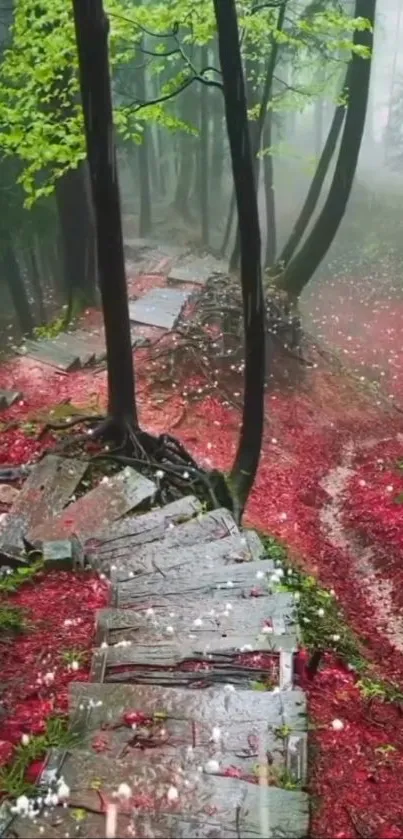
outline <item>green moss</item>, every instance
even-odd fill
[[[25,621],[22,610],[17,607],[5,605],[0,607],[0,635],[8,633],[15,633],[20,632],[24,629]]]
[[[65,327],[65,316],[59,316],[47,325],[39,326],[34,329],[34,337],[39,340],[47,340],[52,339],[56,337],[64,331]]]
[[[6,574],[0,577],[0,595],[6,595],[15,593],[20,586],[28,582],[32,582],[40,571],[43,570],[43,559],[39,559],[28,566],[25,566],[12,571],[10,574]]]

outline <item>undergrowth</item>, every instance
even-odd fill
[[[403,702],[403,692],[397,684],[378,678],[374,666],[367,658],[365,645],[349,627],[334,592],[321,587],[315,577],[305,574],[291,562],[286,547],[279,541],[270,535],[260,534],[265,547],[265,557],[273,560],[277,570],[281,572],[280,580],[270,584],[274,592],[291,592],[295,595],[297,619],[302,646],[311,654],[311,663],[314,669],[318,668],[325,653],[332,653],[352,671],[357,674],[357,686],[364,698],[370,700],[375,698],[387,701]]]
[[[25,626],[25,619],[22,610],[17,607],[5,605],[0,605],[0,640],[2,635],[8,633],[14,633],[21,632]]]
[[[76,736],[68,728],[68,719],[63,716],[55,716],[48,719],[44,733],[27,738],[26,744],[22,743],[16,747],[11,765],[0,770],[0,795],[14,799],[23,794],[33,792],[35,784],[27,779],[27,773],[29,768],[34,762],[42,760],[46,755],[47,751],[52,748],[68,748],[75,744]]]
[[[42,570],[43,570],[44,564],[42,559],[39,559],[31,564],[2,574],[0,576],[0,596],[13,594],[18,590],[20,586],[34,580],[37,574]]]

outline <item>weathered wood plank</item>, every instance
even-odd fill
[[[43,521],[59,513],[64,508],[73,492],[84,475],[88,464],[82,460],[67,459],[53,455],[46,455],[34,468],[27,479],[17,500],[11,509],[7,524],[1,535],[2,544],[22,545],[21,536],[30,535],[32,530]]]
[[[72,682],[69,687],[70,710],[74,717],[84,715],[81,724],[93,730],[105,724],[114,725],[119,723],[126,712],[131,711],[144,712],[151,716],[162,711],[171,717],[197,722],[202,725],[214,725],[225,726],[227,721],[243,723],[249,720],[266,723],[272,730],[286,727],[298,732],[304,732],[307,727],[307,714],[306,698],[303,692],[297,689],[290,692],[265,692],[250,690],[227,690],[215,687],[207,688],[202,691],[191,691],[175,687],[167,688],[156,686],[122,685]]]
[[[185,522],[179,521],[176,525],[172,519],[161,519],[165,526],[160,527],[158,535],[153,539],[148,538],[141,547],[138,532],[134,533],[133,539],[129,536],[125,539],[120,538],[116,541],[115,533],[112,540],[98,550],[97,556],[103,563],[107,562],[135,570],[132,566],[146,564],[166,550],[177,546],[182,548],[188,546],[213,541],[232,535],[239,535],[239,530],[230,512],[226,509],[216,510]],[[155,538],[161,539],[156,545]],[[148,544],[151,540],[155,544]]]
[[[65,348],[51,340],[36,341],[26,340],[22,346],[17,351],[19,354],[27,356],[40,362],[64,371],[69,372],[80,368],[80,364],[79,357],[75,351],[70,351],[67,347]]]
[[[119,608],[135,607],[141,604],[148,607],[163,607],[178,600],[182,602],[186,599],[190,599],[211,597],[215,600],[233,600],[240,597],[251,598],[267,595],[267,583],[275,567],[271,560],[262,560],[255,562],[231,562],[232,543],[231,547],[224,546],[228,551],[226,555],[231,564],[225,565],[223,561],[219,562],[220,552],[216,553],[211,560],[205,559],[205,566],[196,570],[190,566],[192,557],[187,550],[187,565],[184,558],[177,567],[177,573],[174,573],[175,564],[167,577],[159,573],[147,574],[121,582],[114,588],[112,605]],[[220,545],[228,540],[221,540]],[[209,549],[209,556],[214,553]],[[206,567],[207,562],[211,563]]]
[[[175,575],[188,571],[192,568],[196,571],[216,568],[219,563],[223,564],[249,562],[263,555],[264,549],[262,544],[257,535],[251,532],[223,537],[213,541],[202,542],[200,535],[195,545],[193,541],[200,529],[194,526],[192,522],[181,527],[185,542],[189,538],[189,543],[183,547],[175,547],[175,533],[172,539],[174,546],[170,548],[170,541],[168,537],[157,543],[152,543],[136,549],[132,559],[117,557],[110,566],[110,577],[113,584],[119,586],[134,578],[148,574]],[[209,521],[210,535],[215,525],[212,517]]]
[[[180,524],[201,512],[202,507],[199,501],[193,495],[184,497],[161,508],[157,508],[145,514],[128,516],[113,525],[112,533],[110,526],[99,533],[86,543],[86,549],[89,553],[91,561],[95,564],[103,560],[106,555],[124,549],[128,543],[134,547],[163,538],[169,526]]]
[[[31,820],[17,820],[12,827],[17,834],[30,839],[41,835],[45,826],[47,836],[59,837],[76,834],[74,811],[88,804],[95,777],[103,795],[111,796],[123,782],[132,790],[133,796],[126,806],[120,808],[117,835],[127,835],[128,831],[136,836],[169,837],[173,839],[219,837],[223,839],[257,839],[261,834],[262,813],[268,828],[267,839],[281,836],[296,839],[306,836],[308,831],[308,796],[301,792],[272,787],[261,788],[256,784],[233,778],[210,774],[207,766],[200,769],[190,750],[183,750],[167,764],[149,751],[139,756],[138,750],[132,749],[118,760],[110,761],[105,755],[81,750],[67,757],[62,768],[63,778],[72,791],[70,807],[39,819],[34,826]],[[92,808],[96,811],[80,822],[80,837],[105,837],[105,815],[98,822],[97,807]]]
[[[157,631],[166,632],[168,627],[176,637],[190,637],[194,640],[208,638],[209,643],[213,638],[224,634],[228,637],[243,630],[248,634],[253,632],[257,633],[264,628],[267,635],[290,634],[295,630],[295,608],[292,595],[281,593],[279,601],[277,597],[258,598],[251,610],[249,601],[240,599],[230,602],[222,603],[209,599],[184,601],[173,610],[172,605],[150,610],[131,610],[103,609],[97,615],[97,644],[105,642],[112,646],[123,641],[131,641],[137,643],[144,628],[148,629],[150,625]],[[282,621],[283,632],[278,633],[278,628]]]
[[[158,288],[154,288],[142,297],[129,303],[129,310],[130,320],[134,322],[166,329],[173,329],[190,294],[190,291],[181,291],[177,289]]]
[[[74,533],[82,540],[91,536],[107,524],[116,520],[143,502],[154,497],[157,488],[154,483],[142,476],[133,469],[128,467],[110,478],[103,479],[98,486],[72,504],[60,515],[43,522],[31,532],[31,538],[48,540],[65,538]]]

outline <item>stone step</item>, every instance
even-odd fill
[[[254,772],[258,758],[258,746],[263,746],[271,767],[275,769],[272,780],[279,779],[292,765],[292,782],[302,784],[306,782],[306,705],[304,696],[299,691],[283,692],[231,691],[224,689],[208,688],[201,692],[172,688],[168,690],[152,686],[126,686],[102,685],[98,686],[86,685],[83,691],[74,685],[70,694],[70,706],[72,714],[71,730],[76,734],[80,749],[90,749],[102,745],[112,761],[128,748],[153,749],[153,757],[159,756],[161,763],[171,761],[183,747],[192,752],[197,764],[205,764],[213,757],[219,762],[221,773],[235,767],[241,778],[254,780]],[[299,754],[299,760],[292,763],[293,754]]]
[[[236,542],[238,537],[230,537],[208,545],[208,552],[206,546],[202,546],[202,557],[198,556],[193,564],[194,549],[190,552],[186,548],[179,564],[169,569],[169,578],[161,573],[147,574],[131,578],[114,586],[111,605],[118,608],[150,608],[176,607],[178,603],[197,600],[212,599],[219,605],[220,600],[224,608],[227,601],[234,602],[239,599],[246,599],[252,611],[255,597],[267,597],[271,576],[274,570],[274,563],[270,560],[261,560],[254,562],[235,562],[231,557],[238,546]],[[200,558],[203,558],[204,566],[200,567]]]
[[[97,555],[98,563],[104,572],[108,572],[111,565],[119,566],[119,574],[124,569],[133,570],[136,574],[140,568],[152,567],[152,563],[172,548],[183,548],[198,544],[206,543],[233,535],[240,535],[239,530],[230,512],[224,508],[194,518],[187,522],[175,525],[172,519],[162,533],[163,538],[158,541],[149,541],[144,545],[139,545],[138,534],[134,534],[133,541],[129,536],[124,540],[107,544]]]
[[[46,455],[32,470],[8,516],[6,526],[0,535],[2,543],[18,547],[22,546],[21,536],[30,536],[31,531],[42,522],[51,518],[61,512],[84,475],[88,464],[82,460],[69,459],[53,455]]]
[[[82,540],[88,538],[107,524],[116,520],[144,502],[153,498],[157,490],[156,485],[130,467],[125,469],[109,478],[104,478],[99,485],[71,504],[59,515],[45,520],[30,532],[30,538],[37,540],[51,540],[64,539],[73,533]]]
[[[175,638],[188,638],[202,642],[206,639],[210,643],[216,638],[225,635],[230,638],[234,633],[239,634],[242,630],[248,635],[264,630],[268,637],[296,634],[294,599],[286,593],[280,593],[275,596],[257,599],[252,610],[248,600],[237,600],[233,603],[228,602],[222,604],[213,599],[191,600],[178,604],[173,612],[172,605],[167,605],[148,610],[116,609],[111,608],[100,610],[97,615],[97,631],[96,642],[99,646],[103,643],[113,646],[125,642],[137,643],[143,631],[151,626],[163,635],[168,632]]]
[[[173,266],[168,276],[168,282],[175,283],[181,282],[186,283],[191,283],[203,286],[215,275],[228,275],[228,265],[226,262],[217,260],[210,256],[195,258],[188,258]]]
[[[296,635],[270,635],[246,630],[242,627],[236,632],[225,634],[213,632],[200,633],[195,637],[183,637],[167,634],[173,627],[169,624],[162,630],[151,625],[144,616],[139,621],[135,642],[127,640],[112,646],[102,647],[93,654],[91,680],[103,682],[113,681],[138,683],[201,684],[212,684],[223,681],[249,683],[256,679],[272,686],[280,686],[286,670],[292,666],[292,655],[298,647]],[[292,672],[286,674],[287,687],[292,685]],[[287,654],[287,662],[281,662],[283,654]]]
[[[130,321],[169,330],[174,328],[178,320],[182,310],[190,295],[190,291],[182,291],[177,289],[165,288],[154,288],[142,297],[129,303],[129,309]]]
[[[153,750],[143,752],[129,748],[119,759],[111,760],[103,754],[82,750],[66,755],[53,751],[47,773],[43,776],[45,782],[56,773],[61,775],[71,790],[69,806],[55,808],[35,820],[18,818],[11,826],[8,836],[22,836],[27,839],[44,835],[54,838],[79,835],[83,839],[100,839],[107,834],[105,813],[102,805],[104,800],[114,800],[120,785],[124,783],[131,796],[117,808],[116,830],[108,835],[146,837],[166,837],[170,839],[194,839],[208,836],[226,839],[255,839],[259,836],[298,839],[307,835],[309,818],[308,796],[304,792],[246,782],[237,778],[211,774],[211,768],[215,768],[214,760],[209,761],[212,766],[200,767],[187,749],[178,750],[178,755],[167,764],[162,764],[156,754],[153,758]],[[80,817],[77,831],[78,813]]]
[[[76,351],[57,344],[53,338],[48,340],[25,340],[23,345],[17,350],[18,354],[23,355],[66,372],[70,372],[80,368],[80,360],[79,355]]]
[[[94,567],[99,567],[101,563],[108,560],[111,555],[125,549],[128,544],[133,548],[163,538],[172,525],[178,525],[192,518],[202,510],[202,504],[193,496],[186,496],[178,500],[170,503],[161,508],[156,508],[145,514],[129,515],[119,521],[114,523],[112,532],[110,526],[100,532],[87,541],[86,548],[90,560]]]
[[[169,539],[166,538],[155,544],[151,543],[135,550],[132,559],[117,558],[110,566],[110,577],[113,584],[117,588],[135,578],[158,574],[165,580],[169,573],[170,581],[179,574],[192,572],[197,576],[201,570],[216,569],[219,565],[223,566],[233,563],[249,562],[255,560],[259,560],[264,554],[264,547],[257,534],[252,531],[246,531],[242,534],[227,536],[214,541],[202,542],[200,536],[197,544],[189,544],[184,547],[169,547]],[[198,524],[181,525],[185,529],[185,535],[189,533],[193,540],[198,532]],[[211,537],[213,528],[218,526],[211,517],[209,523],[209,530]],[[232,528],[236,528],[235,522]]]

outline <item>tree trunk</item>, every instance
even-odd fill
[[[59,227],[61,236],[63,260],[63,274],[67,297],[70,306],[76,306],[81,309],[88,305],[94,305],[96,294],[96,256],[95,233],[92,208],[85,164],[81,164],[78,168],[67,171],[65,175],[56,181],[55,193],[59,219]]]
[[[323,127],[324,107],[324,103],[321,98],[316,101],[315,105],[314,114],[314,132],[315,154],[318,159],[322,153],[323,141]]]
[[[200,145],[199,164],[200,170],[199,174],[200,192],[201,230],[201,236],[203,245],[208,246],[209,242],[209,113],[208,109],[209,97],[209,89],[207,85],[201,83],[200,98]],[[208,66],[208,47],[201,47],[201,66],[204,67]]]
[[[139,233],[140,237],[145,237],[150,234],[152,225],[149,154],[150,129],[145,120],[142,126],[143,130],[141,143],[138,146],[138,169],[140,193],[140,204]],[[147,99],[144,56],[141,52],[139,55],[139,62],[136,69],[136,75],[137,89],[139,100],[143,102]]]
[[[361,57],[353,53],[351,65],[350,92],[342,138],[333,179],[326,202],[309,236],[300,250],[288,265],[276,284],[292,298],[297,298],[312,277],[328,250],[335,236],[346,209],[356,170],[365,122],[371,70],[371,59]],[[375,18],[376,0],[356,0],[354,16],[369,19],[373,31],[355,31],[354,42],[357,46],[363,46],[372,50]]]
[[[261,247],[257,200],[254,179],[252,152],[249,133],[245,87],[240,49],[235,0],[213,0],[217,25],[219,50],[225,101],[225,110],[238,212],[241,249],[241,279],[244,315],[245,341],[245,363],[244,402],[241,433],[237,452],[230,476],[230,486],[239,502],[241,515],[254,482],[260,457],[264,418],[265,346],[265,316],[261,272]]]
[[[119,427],[138,424],[135,399],[133,362],[125,269],[120,202],[113,120],[108,53],[108,20],[104,12],[102,0],[73,0],[74,17],[79,59],[79,71],[88,158],[91,177],[96,222],[98,261],[98,272],[105,328],[109,395],[109,412]]]
[[[187,221],[192,218],[192,214],[190,210],[189,201],[194,179],[195,167],[195,141],[193,137],[184,132],[182,132],[179,138],[178,167],[178,178],[176,192],[174,201],[175,207],[179,214]],[[180,96],[181,110],[181,116],[184,121],[190,123],[194,122],[194,91],[187,90]]]
[[[336,107],[330,129],[305,201],[290,236],[283,249],[277,263],[277,269],[281,271],[289,262],[298,247],[316,208],[337,144],[345,117],[346,109],[345,97],[348,97],[351,68],[351,63],[347,70],[344,88],[342,93],[343,101]]]
[[[259,183],[260,163],[259,152],[261,147],[263,132],[272,93],[274,73],[276,67],[279,45],[279,41],[273,36],[271,39],[271,49],[268,61],[262,96],[257,121],[253,122],[251,126],[251,145],[254,165],[253,167],[256,189]],[[233,251],[230,260],[230,269],[235,270],[239,262],[240,240],[240,234],[238,228]],[[287,0],[283,0],[279,8],[276,29],[276,33],[281,33],[283,29],[287,4]]]
[[[46,324],[46,313],[41,276],[41,270],[39,264],[35,241],[34,240],[27,245],[27,257],[26,261],[30,279],[34,295],[40,322],[42,324]]]
[[[28,336],[32,335],[34,327],[34,322],[25,286],[16,257],[13,243],[10,237],[4,233],[2,234],[0,255],[1,265],[1,272],[6,284],[18,319],[18,323],[22,334]]]
[[[273,266],[276,256],[277,245],[276,224],[276,216],[274,182],[274,167],[272,153],[264,154],[263,161],[264,185],[265,193],[266,215],[266,243],[265,264],[266,268]],[[273,118],[271,108],[267,114],[263,135],[265,150],[270,149],[272,144],[272,128]]]

